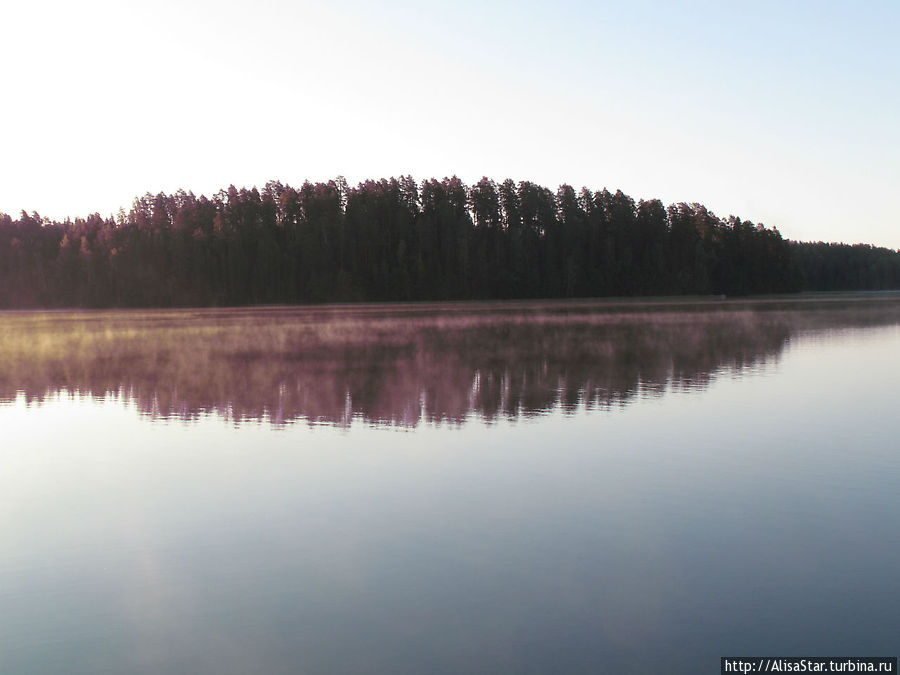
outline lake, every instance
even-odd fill
[[[900,295],[873,295],[801,298],[348,306],[137,311],[9,312],[0,314],[0,669],[1,673],[579,673],[716,672],[721,655],[896,655],[900,622]]]

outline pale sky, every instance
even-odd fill
[[[900,212],[894,202],[900,175],[900,2],[757,1],[753,2],[636,0],[536,2],[352,0],[337,3],[270,0],[0,1],[0,210],[16,217],[22,209],[56,219],[117,212],[145,192],[187,190],[208,195],[228,186],[261,186],[272,179],[296,185],[343,175],[350,181],[410,174],[419,179],[457,174],[470,185],[481,177],[532,181],[554,189],[560,184],[624,190],[633,197],[704,203],[720,217],[732,214],[777,228],[789,239],[865,242],[900,249]]]

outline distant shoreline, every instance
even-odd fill
[[[569,309],[617,309],[650,312],[672,308],[687,309],[693,307],[700,309],[718,308],[727,311],[738,309],[824,305],[832,306],[839,303],[900,302],[900,290],[881,290],[877,291],[847,291],[807,292],[731,297],[719,295],[647,296],[631,296],[563,299],[555,298],[478,300],[335,302],[279,304],[269,303],[217,306],[101,307],[58,307],[0,308],[0,314],[35,314],[124,313],[130,315],[145,313],[172,313],[195,312],[201,315],[215,314],[216,312],[277,314],[283,312],[308,312],[312,314],[365,314],[385,312],[414,314],[420,312],[437,311],[441,313],[516,312],[557,311]]]

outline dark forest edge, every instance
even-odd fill
[[[665,206],[657,199],[635,201],[625,193],[561,187],[555,192],[530,182],[480,180],[470,188],[456,177],[418,182],[409,177],[365,181],[352,188],[341,178],[323,183],[306,182],[298,189],[272,181],[261,190],[228,188],[209,198],[182,191],[137,198],[128,214],[54,222],[23,211],[18,220],[0,213],[0,308],[212,306],[367,301],[468,300],[666,295],[744,295],[816,291],[900,289],[900,251],[863,245],[792,242],[783,239],[777,230],[732,216],[722,220],[698,203]]]

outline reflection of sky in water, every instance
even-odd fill
[[[0,458],[0,648],[5,672],[582,672],[645,672],[664,664],[675,673],[715,668],[724,653],[890,654],[900,618],[896,603],[900,547],[895,536],[900,466],[897,458],[900,327],[894,326],[794,336],[778,359],[727,372],[694,390],[633,397],[629,404],[569,415],[562,410],[488,424],[419,424],[413,432],[372,427],[360,416],[348,427],[245,423],[236,428],[211,413],[186,422],[142,416],[134,402],[51,396],[40,405],[25,406],[24,398],[0,407],[3,442]]]

